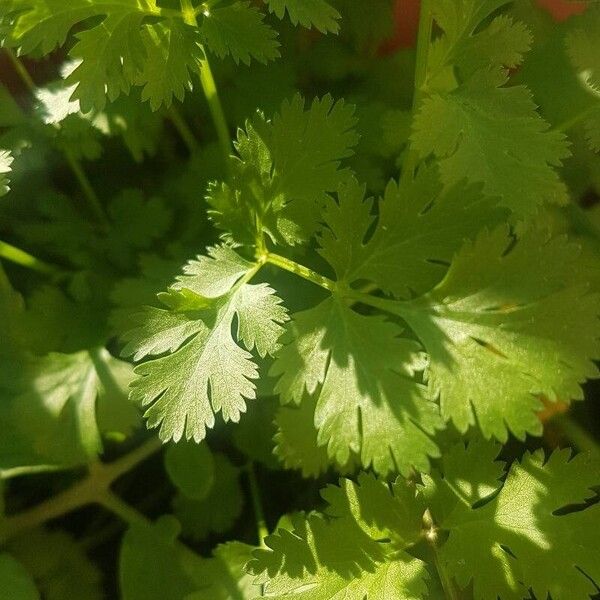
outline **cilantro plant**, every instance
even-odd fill
[[[600,430],[596,406],[600,337],[600,7],[593,3],[560,24],[529,0],[421,0],[416,47],[391,46],[395,17],[403,28],[403,3],[381,0],[1,0],[0,5],[0,482],[0,599],[281,600],[582,600],[600,597]]]

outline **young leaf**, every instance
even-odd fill
[[[340,101],[335,103],[330,96],[315,100],[306,111],[304,100],[298,94],[289,102],[284,102],[280,112],[269,122],[260,115],[246,124],[246,131],[239,131],[236,146],[239,156],[232,159],[233,180],[229,183],[211,184],[208,201],[212,208],[212,216],[219,228],[229,231],[237,242],[255,244],[266,233],[273,242],[294,244],[308,239],[315,229],[328,192],[334,192],[347,175],[346,171],[340,168],[340,161],[350,155],[357,141],[354,126],[353,108]]]
[[[578,248],[561,237],[550,238],[542,229],[532,228],[513,244],[506,228],[502,227],[492,232],[483,232],[475,242],[467,243],[455,258],[444,280],[433,290],[410,305],[404,316],[423,343],[430,357],[429,382],[432,391],[440,396],[442,416],[454,422],[462,432],[477,422],[486,437],[493,436],[505,441],[508,429],[521,439],[528,433],[540,434],[542,426],[535,413],[541,409],[540,394],[553,401],[560,399],[565,402],[583,397],[580,384],[585,378],[598,376],[598,371],[592,361],[600,355],[600,322],[598,318],[598,297],[579,282],[586,277],[578,263]]]
[[[244,276],[251,276],[257,269],[226,246],[211,250],[210,257],[200,257],[186,266],[186,274],[178,279],[171,292],[162,297],[171,310],[148,307],[137,315],[138,326],[122,337],[126,344],[122,354],[132,355],[136,361],[148,356],[166,355],[139,364],[135,371],[140,377],[132,383],[132,399],[147,407],[146,414],[149,427],[160,427],[161,439],[178,441],[184,437],[199,442],[205,437],[206,429],[214,426],[216,413],[221,412],[225,421],[238,421],[241,413],[245,411],[245,400],[255,398],[255,387],[252,381],[258,377],[258,370],[250,352],[254,349],[261,356],[274,353],[278,347],[278,342],[287,314],[272,289],[265,284],[251,285],[244,282]],[[231,334],[234,321],[236,325],[235,339]],[[245,351],[235,340],[244,344]]]

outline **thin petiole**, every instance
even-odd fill
[[[172,123],[191,154],[197,153],[199,147],[195,137],[189,126],[181,114],[173,104],[167,112],[167,116]]]
[[[55,276],[63,273],[59,268],[44,261],[12,245],[2,241],[0,241],[0,257],[26,268],[48,275],[52,275]]]
[[[332,280],[322,275],[307,267],[296,262],[274,253],[267,253],[265,261],[266,262],[287,271],[295,274],[306,280],[311,282],[331,292],[336,291],[337,287],[336,283]]]
[[[264,547],[264,539],[268,536],[269,532],[266,523],[260,493],[260,489],[258,484],[254,467],[254,464],[251,462],[247,464],[246,472],[247,471],[253,507],[255,514],[257,530],[258,540],[259,545]]]
[[[79,160],[69,150],[64,150],[64,155],[82,190],[89,206],[96,218],[103,227],[107,227],[109,224],[98,197],[95,192]],[[5,49],[15,69],[20,77],[31,93],[35,96],[37,86],[22,63],[12,50]]]
[[[229,130],[221,102],[219,96],[217,86],[204,48],[203,47],[204,57],[200,63],[199,75],[201,83],[217,133],[219,141],[225,162],[227,165],[231,152],[231,142]],[[203,11],[198,11],[193,6],[190,0],[180,0],[181,12],[185,23],[194,27],[198,27],[197,16]]]

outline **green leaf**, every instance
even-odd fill
[[[526,455],[521,462],[512,464],[504,484],[498,483],[499,493],[483,506],[477,507],[458,499],[454,508],[440,524],[450,534],[440,552],[443,567],[465,588],[472,580],[475,600],[524,597],[530,589],[537,598],[586,598],[597,592],[593,581],[600,582],[600,554],[594,530],[600,514],[600,505],[596,504],[575,512],[556,512],[567,506],[579,505],[594,494],[589,488],[598,484],[598,465],[589,456],[581,454],[570,460],[570,450],[556,452],[546,459],[541,451]],[[480,456],[471,455],[462,457],[462,481],[474,461],[481,462]]]
[[[264,14],[248,2],[242,1],[223,7],[217,7],[210,10],[203,20],[200,29],[200,34],[209,49],[222,59],[229,54],[236,63],[241,62],[248,65],[252,58],[264,63],[279,57],[279,44],[276,40],[277,34],[264,20]]]
[[[178,441],[184,437],[199,442],[206,436],[206,429],[214,426],[216,413],[221,412],[224,420],[237,422],[246,408],[245,400],[255,398],[255,387],[252,381],[258,377],[258,370],[249,349],[262,356],[276,352],[283,324],[287,319],[287,313],[270,287],[265,284],[250,285],[244,282],[243,276],[252,276],[257,269],[226,246],[210,250],[210,257],[201,257],[189,264],[170,292],[162,297],[171,310],[146,307],[136,318],[139,325],[122,337],[126,344],[122,354],[133,356],[136,361],[148,356],[166,355],[139,364],[134,371],[140,376],[132,384],[132,400],[149,407],[145,414],[150,428],[160,426],[161,439]],[[235,334],[231,333],[235,322]]]
[[[548,130],[549,126],[537,113],[529,91],[523,86],[501,87],[507,80],[503,74],[480,72],[454,91],[432,95],[424,100],[415,118],[412,139],[415,148],[424,158],[432,154],[438,159],[442,181],[449,185],[465,179],[472,182],[483,182],[485,194],[500,198],[500,203],[513,211],[518,219],[530,216],[542,204],[546,202],[563,204],[567,201],[566,188],[553,168],[561,165],[561,160],[569,155],[564,134]]]
[[[239,131],[236,147],[239,156],[232,158],[233,179],[228,183],[212,184],[209,190],[208,201],[212,208],[211,215],[217,226],[229,232],[237,242],[254,244],[266,234],[273,242],[295,244],[309,238],[315,230],[328,192],[333,192],[347,176],[347,171],[340,168],[340,161],[350,155],[357,142],[354,126],[353,108],[340,101],[335,103],[330,96],[315,100],[306,111],[303,99],[297,94],[290,102],[286,101],[272,121],[267,121],[260,115],[246,124],[246,131]]]
[[[462,432],[477,422],[485,436],[507,440],[508,429],[521,439],[528,433],[541,434],[542,426],[535,413],[541,409],[540,394],[552,401],[560,400],[564,402],[582,398],[580,384],[585,378],[598,376],[598,371],[592,361],[600,355],[600,321],[598,317],[598,298],[581,282],[587,275],[578,262],[579,248],[560,237],[550,238],[541,228],[532,228],[514,242],[505,226],[490,232],[483,232],[475,242],[467,243],[455,258],[444,280],[431,292],[407,305],[404,316],[423,343],[430,357],[428,373],[431,391],[440,396],[442,416],[452,420]]]
[[[172,18],[166,24],[160,23],[152,28],[147,27],[141,31],[146,54],[146,58],[143,68],[136,76],[135,83],[143,87],[141,95],[143,101],[149,101],[152,109],[156,111],[163,105],[167,107],[171,105],[173,97],[182,102],[186,91],[193,88],[192,74],[199,73],[204,54],[199,33],[196,29]]]
[[[40,596],[33,580],[22,564],[21,564],[10,555],[3,552],[0,556],[0,579],[2,582],[2,597],[8,600],[39,600]]]
[[[10,152],[5,150],[0,150],[0,198],[8,193],[10,189],[9,184],[9,179],[8,175],[11,171],[11,167],[13,160],[13,158]]]
[[[292,532],[281,529],[275,534],[266,538],[267,549],[254,551],[255,560],[248,565],[251,571],[260,575],[257,581],[263,583],[265,595],[276,600],[291,598],[302,600],[327,600],[340,597],[350,600],[409,600],[424,599],[427,595],[427,583],[428,575],[423,562],[385,541],[379,543],[373,539],[359,526],[348,518],[326,520],[316,514],[308,517],[297,516],[294,520],[294,528]]]
[[[270,12],[275,13],[278,18],[282,19],[287,11],[287,13],[293,25],[299,24],[304,27],[308,28],[313,27],[324,33],[330,32],[337,33],[339,29],[338,19],[340,19],[340,15],[336,9],[324,0],[265,0],[268,5]]]
[[[215,477],[213,485],[209,493],[203,500],[191,499],[182,494],[178,494],[173,501],[173,510],[182,525],[183,535],[197,541],[204,539],[212,532],[221,534],[231,529],[235,522],[240,516],[243,506],[243,496],[239,481],[239,472],[222,453],[214,453]],[[219,505],[219,510],[214,510],[215,505]]]
[[[429,57],[428,74],[428,85],[437,88],[454,79],[454,70],[463,80],[481,69],[515,68],[521,63],[524,53],[528,51],[533,38],[523,23],[516,23],[509,17],[501,15],[490,20],[491,16],[504,6],[510,3],[510,0],[469,0],[459,3],[448,0],[440,0],[433,8],[433,15],[437,24],[445,33],[433,42]]]
[[[296,469],[301,470],[302,476],[306,478],[312,477],[316,478],[328,470],[332,463],[342,472],[351,471],[350,467],[355,461],[355,456],[351,457],[348,465],[335,465],[335,461],[329,458],[327,447],[318,444],[318,431],[315,425],[315,412],[317,397],[306,396],[299,406],[281,406],[277,412],[275,420],[277,430],[274,437],[275,445],[274,452],[287,469]]]
[[[41,358],[24,356],[0,362],[2,377],[2,419],[11,424],[0,441],[0,470],[4,478],[29,471],[72,467],[92,461],[102,450],[101,433],[116,430],[126,434],[137,422],[136,413],[128,403],[126,394],[117,381],[112,379],[113,371],[122,366],[103,349],[93,356],[96,351],[71,354],[51,353]],[[105,414],[109,409],[110,417]]]
[[[503,481],[503,465],[494,461],[501,446],[479,441],[466,446],[461,443],[449,449],[439,467],[415,489],[414,483],[399,477],[393,485],[364,473],[354,482],[342,478],[338,487],[329,485],[321,494],[328,504],[323,515],[295,516],[292,530],[281,530],[265,539],[267,548],[255,551],[247,570],[256,574],[268,597],[318,600],[344,597],[358,600],[441,597],[440,583],[432,580],[427,590],[427,570],[442,576],[446,590],[456,582],[463,588],[472,589],[475,600],[525,598],[531,593],[537,598],[586,598],[595,593],[600,578],[596,523],[600,507],[591,488],[598,485],[598,461],[583,453],[571,459],[570,450],[558,451],[546,458],[541,450],[512,465]],[[435,544],[437,557],[424,551],[423,538]]]
[[[57,46],[64,45],[71,30],[81,24],[81,29],[77,35],[78,41],[69,54],[81,62],[67,79],[67,84],[76,86],[72,98],[80,101],[82,111],[87,112],[93,108],[103,109],[107,99],[113,100],[123,93],[128,93],[133,85],[143,85],[142,99],[148,100],[155,111],[162,105],[170,106],[173,96],[182,100],[185,90],[192,87],[191,72],[196,73],[204,56],[198,30],[185,24],[179,16],[167,16],[154,0],[143,3],[132,0],[92,0],[75,0],[66,5],[60,0],[8,0],[0,9],[0,36],[8,47],[17,47],[22,55],[37,52],[48,54]]]
[[[281,394],[282,403],[300,403],[306,393],[316,395],[315,424],[319,431],[317,440],[319,445],[327,445],[328,454],[339,464],[346,465],[352,453],[358,454],[364,467],[372,465],[377,472],[385,474],[397,470],[406,474],[414,467],[422,471],[428,471],[429,457],[438,455],[437,447],[431,437],[441,425],[437,407],[427,398],[426,389],[413,378],[420,356],[418,343],[401,337],[402,329],[380,316],[367,317],[354,312],[343,300],[335,297],[324,301],[315,308],[296,314],[284,340],[287,344],[278,355],[270,374],[279,378],[274,391]]]
[[[155,523],[144,526],[139,524],[131,526],[122,540],[119,563],[119,583],[123,600],[185,600],[188,596],[206,583],[203,577],[203,559],[176,541],[180,528],[176,520],[169,516],[163,516]]]
[[[215,465],[213,455],[206,443],[198,444],[187,442],[168,445],[164,458],[166,470],[172,483],[188,498],[196,500],[204,500],[211,491],[215,478]]]
[[[205,583],[200,590],[190,595],[186,600],[252,600],[262,597],[260,590],[253,582],[254,578],[245,572],[244,567],[251,558],[252,547],[239,542],[230,542],[218,546],[215,551],[213,557],[203,562],[202,574]]]
[[[384,197],[378,204],[377,227],[372,231],[374,220],[371,200],[363,201],[364,189],[352,180],[339,188],[337,202],[329,200],[323,216],[326,227],[319,236],[320,252],[335,270],[338,280],[348,285],[361,281],[371,281],[385,291],[401,298],[427,291],[442,279],[453,256],[465,239],[474,238],[485,224],[496,225],[503,220],[506,212],[495,207],[495,202],[482,196],[480,187],[457,184],[449,188],[442,188],[436,169],[423,167],[415,180],[402,187],[391,181],[386,188]]]

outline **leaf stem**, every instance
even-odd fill
[[[251,497],[255,515],[258,539],[258,542],[261,547],[265,547],[264,540],[268,536],[269,532],[266,523],[259,487],[253,462],[249,462],[246,469],[250,486]]]
[[[123,518],[128,514],[127,522],[132,516],[132,507],[127,511],[120,500],[118,505],[109,487],[120,477],[131,470],[161,448],[163,444],[156,438],[152,438],[129,453],[110,464],[96,463],[90,465],[88,475],[70,487],[32,508],[5,519],[0,524],[0,541],[5,541],[46,522],[89,504],[102,504]]]
[[[199,74],[201,83],[217,133],[219,141],[225,162],[227,165],[231,152],[231,142],[229,130],[222,105],[219,96],[217,86],[210,65],[205,49],[201,48],[205,57],[201,60]],[[184,22],[194,27],[198,27],[197,17],[198,13],[191,3],[191,0],[180,0],[181,10]]]
[[[2,241],[0,241],[0,257],[26,268],[43,274],[55,276],[63,273],[59,268],[40,259],[12,245]]]
[[[112,492],[108,490],[97,498],[97,503],[116,515],[129,525],[140,525],[147,526],[151,523],[145,516],[130,505],[122,500]]]
[[[433,516],[428,508],[423,515],[423,521],[424,529],[423,533],[424,537],[428,543],[433,559],[434,564],[440,580],[445,597],[449,600],[458,600],[458,596],[457,591],[450,577],[440,559],[438,549],[438,537],[439,531],[433,519]]]
[[[80,162],[70,149],[64,149],[64,155],[82,190],[89,208],[103,228],[109,228],[109,222],[98,197],[89,180]]]
[[[427,67],[433,27],[433,19],[432,0],[422,0],[421,4],[417,42],[414,89],[412,108],[413,117],[423,97],[425,84],[427,79]],[[415,171],[420,160],[419,154],[414,150],[409,142],[402,168],[400,185],[406,185],[409,181],[413,179]]]
[[[16,55],[13,50],[9,48],[5,48],[6,53],[22,81],[31,93],[34,95],[37,87],[31,76],[21,61]]]
[[[167,115],[169,119],[173,124],[178,133],[185,144],[190,154],[193,154],[197,152],[199,147],[196,139],[189,126],[177,108],[173,104],[168,110]]]
[[[67,161],[77,180],[92,211],[99,222],[104,228],[109,224],[98,197],[95,192],[80,162],[71,151],[64,149],[63,152]],[[12,50],[7,48],[6,51],[16,71],[33,96],[35,96],[37,87],[35,83],[21,61]]]
[[[331,292],[336,291],[337,285],[333,280],[321,275],[313,270],[292,260],[286,258],[277,254],[268,252],[264,261],[266,262],[297,275],[304,279],[313,283]]]
[[[205,54],[205,58],[201,61],[200,78],[204,93],[208,103],[212,118],[216,128],[220,146],[226,163],[228,162],[231,152],[231,143],[229,130],[216,85],[208,59]]]

